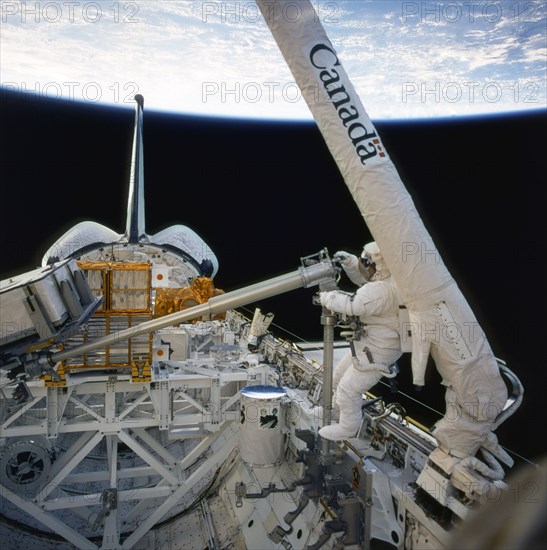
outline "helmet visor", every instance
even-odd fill
[[[373,261],[372,263],[370,256],[367,255],[369,254],[364,254],[366,255],[361,256],[360,260],[363,265],[365,268],[369,268],[371,267],[374,269],[376,269],[376,265]]]

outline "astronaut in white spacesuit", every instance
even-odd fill
[[[349,316],[358,316],[363,324],[362,336],[354,342],[355,357],[350,350],[342,358],[336,367],[333,374],[334,406],[339,408],[339,422],[319,429],[319,434],[325,439],[338,440],[354,437],[360,426],[362,419],[362,395],[377,383],[384,376],[393,376],[392,367],[402,354],[400,343],[398,316],[399,302],[398,291],[376,243],[372,242],[365,245],[361,258],[345,252],[337,252],[333,258],[338,260],[351,281],[358,285],[359,289],[353,294],[340,291],[320,292],[320,304],[333,312]]]

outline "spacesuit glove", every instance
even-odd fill
[[[324,307],[328,307],[328,303],[331,296],[334,292],[335,291],[324,291],[319,293],[319,298],[320,304]]]
[[[353,256],[349,253],[344,251],[338,251],[334,254],[333,259],[333,261],[340,263],[342,266],[346,263],[347,264],[351,258]]]
[[[324,291],[320,293],[319,298],[321,305],[333,312],[335,312],[347,314],[347,304],[349,299],[351,295],[347,293],[340,291]]]

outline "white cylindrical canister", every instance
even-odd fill
[[[240,454],[243,461],[250,465],[266,467],[277,464],[282,460],[284,451],[284,436],[283,432],[284,418],[282,411],[282,400],[287,392],[282,388],[273,386],[255,385],[241,389],[240,448]]]

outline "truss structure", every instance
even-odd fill
[[[183,361],[153,362],[150,382],[135,382],[131,374],[120,374],[111,369],[107,371],[80,370],[66,373],[64,386],[50,386],[42,380],[28,384],[30,395],[26,403],[15,404],[4,398],[0,434],[4,444],[0,459],[2,496],[14,505],[11,515],[14,520],[23,513],[25,523],[40,528],[45,526],[79,548],[130,548],[157,523],[184,511],[199,499],[227,469],[238,448],[239,387],[265,382],[266,366],[242,361],[240,347],[225,342],[232,341],[234,334],[229,321],[202,322],[179,330],[168,330],[156,334],[155,354],[162,348],[162,342],[184,334],[186,341],[193,340],[191,357]],[[240,316],[236,324],[242,325],[246,320]]]

